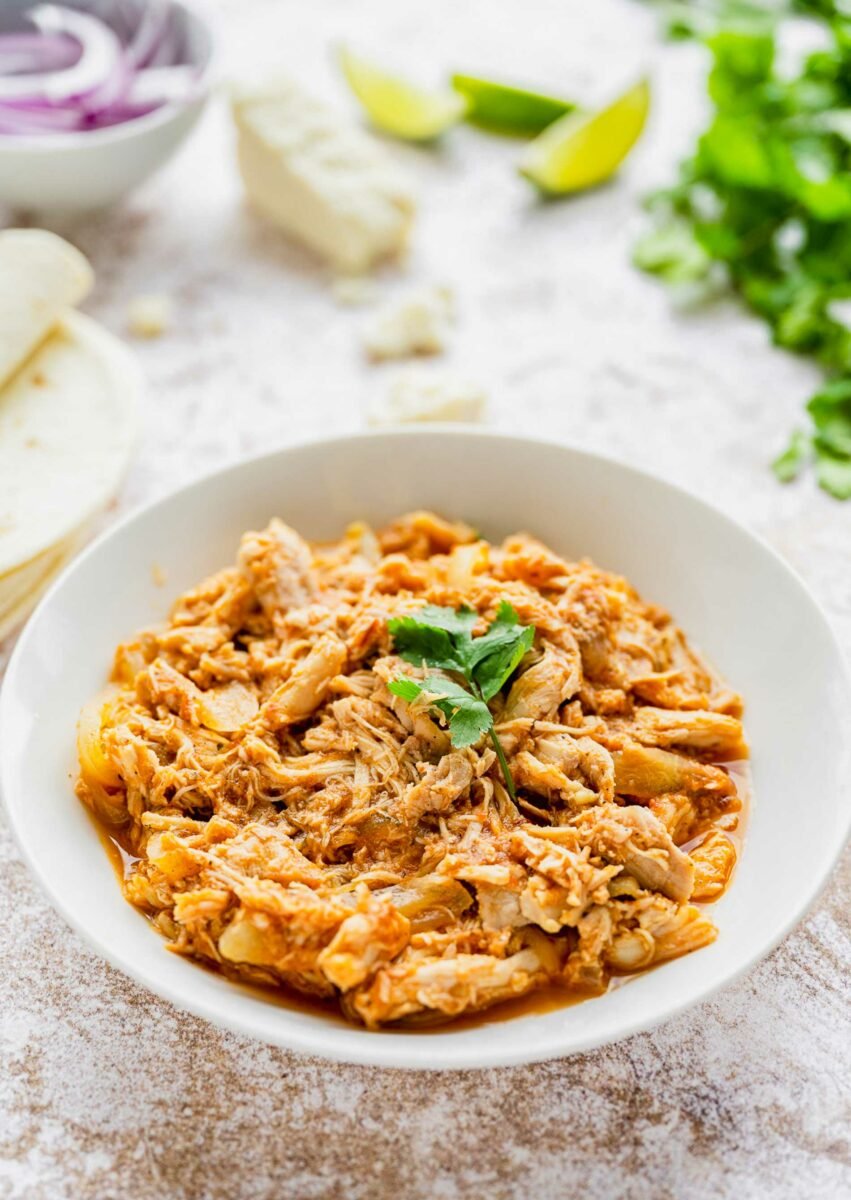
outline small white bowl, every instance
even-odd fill
[[[0,135],[0,204],[42,212],[68,213],[103,208],[131,191],[167,162],[197,123],[208,97],[213,59],[213,37],[208,24],[182,0],[173,0],[172,6],[190,47],[190,61],[200,69],[197,88],[189,102],[169,103],[147,115],[98,130],[46,135]],[[0,15],[1,30],[11,11]]]
[[[30,620],[12,656],[0,702],[0,784],[15,835],[33,872],[58,910],[105,959],[174,1004],[223,1026],[302,1052],[391,1067],[452,1068],[518,1064],[582,1051],[645,1029],[704,999],[753,965],[799,921],[823,885],[843,845],[851,819],[851,681],[827,621],[799,579],[766,545],[707,504],[646,474],[596,455],[529,439],[450,427],[372,433],[287,448],[210,475],[124,519],[93,544],[59,579]],[[312,538],[333,538],[358,517],[375,524],[422,506],[464,519],[492,538],[526,528],[568,556],[589,555],[602,566],[624,573],[647,598],[667,607],[746,701],[746,727],[752,746],[754,799],[741,858],[731,888],[712,910],[720,935],[713,945],[643,974],[598,999],[548,1012],[436,1032],[371,1032],[317,1014],[281,1006],[171,953],[145,919],[122,899],[111,864],[89,817],[73,795],[75,725],[80,707],[103,686],[115,645],[140,627],[163,618],[173,596],[233,559],[240,534],[277,514]],[[166,589],[151,579],[154,563],[167,575]]]

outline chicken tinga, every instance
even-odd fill
[[[443,1020],[545,987],[585,995],[603,992],[612,976],[635,972],[709,944],[717,930],[700,904],[722,895],[734,867],[741,800],[726,764],[746,758],[739,697],[723,684],[664,611],[643,601],[626,581],[586,561],[568,562],[524,533],[493,546],[465,525],[418,511],[377,533],[358,523],[334,544],[310,544],[280,520],[243,537],[236,562],[177,599],[166,625],[144,630],[117,650],[111,687],[86,708],[79,723],[80,795],[128,855],[123,894],[149,917],[173,951],[202,961],[241,981],[336,998],[346,1016],[369,1027]]]

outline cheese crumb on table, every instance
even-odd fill
[[[343,272],[365,272],[382,259],[399,255],[405,248],[416,205],[407,183],[382,145],[342,115],[311,96],[287,79],[276,79],[260,86],[237,87],[232,96],[232,111],[238,134],[237,146],[240,171],[250,203],[261,214]]]
[[[128,304],[127,315],[127,328],[134,337],[154,339],[163,335],[171,324],[172,306],[169,296],[152,294],[138,296]]]
[[[361,307],[373,303],[377,294],[377,289],[375,280],[368,276],[358,275],[343,275],[334,280],[332,289],[335,300],[342,306],[351,307]]]
[[[442,353],[445,348],[448,333],[454,317],[453,292],[447,287],[429,287],[416,290],[383,306],[364,331],[363,343],[367,354],[374,361],[405,358],[417,355],[430,355]]]
[[[374,426],[422,422],[478,422],[484,418],[487,401],[486,392],[481,386],[464,377],[452,374],[437,374],[417,368],[409,368],[394,379],[386,395],[377,399],[370,405],[367,415],[368,423]]]

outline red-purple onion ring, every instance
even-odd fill
[[[101,128],[137,118],[167,104],[186,102],[194,94],[199,69],[185,62],[183,39],[170,0],[140,2],[117,8],[115,28],[92,13],[48,3],[37,5],[26,13],[35,30],[0,35],[0,134],[32,135]]]

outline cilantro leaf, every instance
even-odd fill
[[[809,456],[810,439],[802,430],[795,430],[786,449],[772,462],[771,467],[777,479],[783,483],[791,482],[797,478],[805,466]]]
[[[410,702],[426,696],[431,707],[439,710],[446,718],[453,747],[461,748],[471,745],[493,729],[493,720],[486,703],[455,682],[445,677],[430,675],[421,682],[409,679],[396,679],[387,686],[391,692]]]
[[[484,699],[489,700],[498,693],[519,665],[525,655],[533,646],[535,631],[530,627],[521,627],[513,640],[507,641],[476,665],[475,680]]]
[[[464,688],[450,680],[430,675],[424,682],[425,690],[436,695],[431,704],[444,713],[448,721],[452,744],[460,748],[473,744],[484,734],[493,730],[493,720],[487,705],[483,700],[472,695]]]
[[[828,448],[823,446],[816,439],[816,464],[815,468],[817,481],[822,488],[837,499],[846,500],[851,499],[851,457],[837,455]]]
[[[401,677],[394,680],[388,684],[388,690],[392,693],[400,697],[410,703],[416,701],[423,691],[422,685],[417,681],[405,677]]]
[[[847,0],[790,0],[771,9],[763,0],[694,0],[694,4],[674,6],[678,32],[703,37],[713,58],[707,86],[713,113],[673,185],[647,199],[654,224],[635,246],[633,263],[678,290],[709,291],[710,280],[724,281],[769,325],[774,343],[817,360],[833,379],[810,400],[811,429],[793,434],[789,447],[770,464],[779,481],[790,482],[811,463],[820,486],[838,499],[849,498],[848,472],[851,459],[851,318],[841,310],[851,295],[851,30]],[[785,70],[781,18],[794,10],[823,19],[824,47],[802,58],[793,71]]]
[[[633,261],[636,266],[649,273],[657,274],[669,283],[688,282],[705,278],[712,259],[695,236],[687,222],[677,221],[656,229],[648,230],[636,243],[633,253]]]
[[[512,651],[504,661],[510,660],[517,645],[522,642],[526,652],[534,637],[534,628],[520,626],[518,614],[510,604],[502,600],[494,620],[483,635],[473,638],[472,630],[479,618],[475,611],[465,606],[457,610],[428,605],[414,615],[388,620],[388,627],[394,639],[394,648],[406,662],[461,673],[471,683],[478,683],[479,665],[502,649]],[[483,676],[489,687],[492,683],[496,668],[492,663]],[[490,695],[494,695],[509,677],[510,670]],[[520,661],[522,654],[516,660],[514,666]]]
[[[709,45],[713,55],[713,64],[708,83],[709,95],[719,109],[740,108],[747,94],[742,91],[743,85],[752,88],[770,79],[775,57],[775,44],[770,32],[731,27],[720,30],[709,39]]]
[[[427,605],[417,614],[417,618],[420,623],[444,630],[451,634],[465,635],[470,636],[479,616],[470,606],[463,605],[457,611],[451,608],[432,605]]]
[[[839,456],[851,456],[851,378],[841,378],[830,382],[810,399],[807,407],[817,430],[817,441],[826,451]]]
[[[504,752],[495,731],[488,703],[506,683],[534,642],[535,627],[521,625],[516,609],[502,600],[493,621],[484,634],[474,638],[471,633],[479,618],[473,609],[463,606],[457,610],[428,604],[414,615],[387,621],[397,653],[408,662],[462,676],[466,686],[444,675],[428,675],[422,682],[400,677],[388,685],[390,691],[410,703],[423,697],[446,718],[452,745],[460,748],[474,744],[486,733],[491,736],[510,796],[515,798],[515,790]]]
[[[464,663],[459,657],[448,632],[438,627],[423,623],[415,617],[394,618],[388,621],[388,628],[393,637],[396,651],[406,661],[418,666],[427,665],[446,670],[464,670]]]
[[[493,622],[486,633],[473,643],[473,679],[483,698],[488,701],[499,692],[517,667],[534,642],[534,628],[520,625],[518,614],[510,604],[502,600]]]
[[[523,635],[526,627],[520,625],[518,614],[510,604],[502,600],[497,611],[496,617],[485,633],[472,641],[468,654],[468,661],[475,677],[478,673],[478,665],[498,650],[515,645]]]

